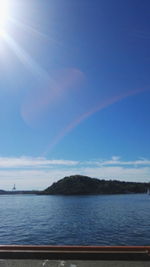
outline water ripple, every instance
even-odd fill
[[[148,195],[144,194],[136,194],[138,195],[84,196],[40,196],[32,195],[28,196],[24,195],[6,196],[0,196],[1,205],[0,206],[0,244],[47,244],[56,245],[60,244],[71,245],[150,245],[150,199]]]

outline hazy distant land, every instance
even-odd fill
[[[0,191],[0,195],[8,195],[9,194],[13,195],[20,194],[37,194],[42,191],[34,190],[14,190],[10,191],[4,190],[1,189]]]

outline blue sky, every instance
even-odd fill
[[[17,189],[42,189],[48,186],[53,182],[67,175],[79,173],[99,178],[135,181],[150,181],[150,145],[149,141],[150,131],[149,117],[150,111],[150,87],[149,83],[150,57],[150,18],[149,14],[150,4],[149,0],[128,0],[124,1],[114,0],[31,0],[5,0],[0,7],[0,188],[11,189],[15,182]]]

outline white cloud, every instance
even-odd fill
[[[115,161],[117,161],[121,158],[118,156],[112,156],[112,160]]]
[[[104,167],[87,168],[86,167],[84,171],[82,171],[82,174],[88,175],[92,177],[95,177],[103,179],[114,179],[123,181],[148,182],[150,181],[150,167],[136,168],[127,168],[115,166],[110,167],[102,166]]]
[[[49,160],[45,158],[32,158],[28,157],[12,158],[4,158],[0,157],[0,189],[12,190],[14,182],[18,190],[28,190],[37,189],[41,190],[44,189],[65,176],[68,176],[76,174],[86,175],[91,177],[95,177],[101,179],[115,179],[125,181],[129,181],[150,182],[150,161],[146,159],[141,159],[133,161],[121,161],[119,157],[114,157],[110,160],[97,161],[97,160],[86,162],[82,162],[67,160]]]
[[[49,160],[45,158],[37,157],[27,157],[21,156],[23,157],[0,157],[0,168],[15,168],[32,167],[47,167],[52,165],[56,165],[73,166],[78,164],[78,162],[77,161],[67,160]]]
[[[15,170],[17,169],[11,170],[0,170],[0,189],[4,189],[11,190],[14,183],[15,183],[18,190],[24,189],[28,190],[37,189],[44,189],[65,176],[68,176],[76,174],[86,175],[91,177],[95,177],[101,179],[115,179],[123,181],[150,182],[150,167],[134,168],[128,168],[120,166],[120,167],[113,166],[109,167],[104,166],[102,167],[83,167],[81,168],[73,167],[69,169],[67,168],[64,169],[58,168],[38,170]]]
[[[51,168],[55,166],[60,166],[58,167],[65,166],[69,167],[76,166],[92,166],[90,165],[97,166],[125,166],[123,165],[129,166],[133,165],[134,166],[150,166],[150,160],[143,158],[138,159],[133,161],[122,161],[119,156],[114,156],[109,160],[101,160],[85,161],[81,161],[81,162],[73,160],[55,159],[47,159],[44,157],[32,157],[22,156],[20,157],[0,157],[0,168],[47,168]]]
[[[138,159],[133,161],[123,161],[119,159],[121,158],[117,156],[113,156],[110,160],[102,160],[88,161],[87,164],[91,164],[99,166],[108,166],[112,165],[117,166],[125,165],[132,166],[130,165],[137,166],[141,166],[145,165],[146,166],[150,166],[150,160],[143,158]]]

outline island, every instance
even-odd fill
[[[139,193],[146,193],[149,187],[150,187],[150,183],[134,182],[128,182],[116,180],[108,180],[93,178],[87,176],[79,175],[74,175],[66,177],[54,183],[50,186],[44,190],[39,193],[39,194],[50,195],[80,195],[111,194],[120,194]]]

